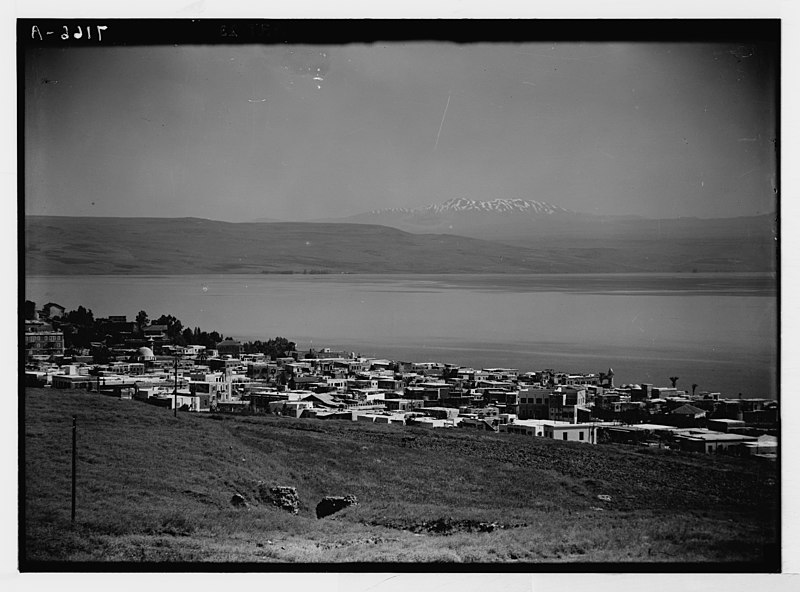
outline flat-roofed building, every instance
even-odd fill
[[[34,321],[26,321],[25,326],[25,351],[27,359],[32,359],[36,356],[43,356],[64,355],[64,336],[63,332],[53,329],[52,326],[46,323]]]
[[[571,423],[555,421],[549,421],[544,423],[544,437],[565,441],[575,441],[593,444],[597,443],[597,431],[601,424],[593,423]]]
[[[744,444],[750,442],[756,442],[758,439],[752,436],[746,436],[738,434],[731,434],[699,429],[694,430],[682,430],[675,433],[675,440],[683,450],[709,454],[728,453],[744,453]]]

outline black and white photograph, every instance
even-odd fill
[[[781,24],[779,19],[655,20],[80,19],[23,18],[16,21],[19,185],[19,566],[22,571],[146,570],[320,571],[660,571],[778,573],[782,562],[780,311]]]

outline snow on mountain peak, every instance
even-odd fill
[[[438,213],[450,211],[461,212],[476,212],[499,213],[518,212],[532,214],[552,214],[558,212],[567,212],[566,209],[544,202],[521,199],[495,199],[487,201],[474,200],[462,198],[453,198],[441,204],[428,206],[422,209]]]
[[[368,215],[394,214],[417,215],[473,212],[480,213],[492,213],[496,214],[517,213],[532,215],[545,215],[570,212],[564,208],[544,202],[521,199],[496,199],[485,201],[462,198],[452,198],[440,204],[433,204],[417,208],[391,208],[369,211]]]

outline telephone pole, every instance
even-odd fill
[[[76,463],[77,437],[77,416],[73,414],[72,433],[72,468],[71,491],[71,522],[74,523],[76,515]]]
[[[178,385],[177,387],[178,373],[178,359],[177,354],[174,359],[174,399],[173,403],[174,409],[174,416],[177,417],[177,393]]]

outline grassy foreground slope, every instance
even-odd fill
[[[38,562],[105,561],[140,562],[526,562],[686,562],[744,562],[755,570],[777,570],[777,489],[775,470],[752,461],[704,457],[627,447],[586,445],[526,437],[457,430],[436,431],[330,420],[299,420],[269,416],[240,417],[179,414],[134,401],[124,401],[85,392],[27,389],[25,393],[24,454],[25,483],[22,564],[35,570]],[[257,483],[295,486],[302,501],[298,516],[257,501]],[[70,525],[70,479],[71,415],[78,415],[78,507],[76,525]],[[360,504],[318,521],[314,507],[324,495],[356,495]],[[229,501],[236,492],[247,498],[248,508],[234,508]],[[498,523],[487,533],[480,523]]]

